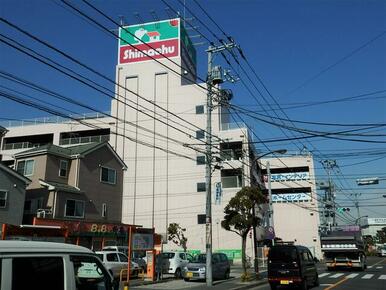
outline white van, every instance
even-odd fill
[[[23,290],[28,289],[51,290],[80,290],[84,289],[93,290],[110,290],[114,289],[113,278],[93,252],[86,248],[69,244],[59,243],[28,241],[0,241],[0,264],[1,274],[0,279],[1,283],[0,290]]]

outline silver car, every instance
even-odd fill
[[[183,269],[183,276],[185,281],[194,280],[200,280],[206,278],[206,254],[200,254],[195,256],[191,262],[186,265]],[[230,276],[230,263],[226,255],[222,253],[212,253],[212,275],[213,279],[228,279]]]
[[[99,251],[95,253],[97,254],[97,255],[101,260],[104,265],[108,270],[114,277],[117,280],[120,276],[121,270],[123,269],[127,269],[128,267],[128,257],[124,254],[120,252],[114,251]],[[130,272],[130,276],[137,277],[139,272],[140,268],[138,264],[134,262],[131,262]],[[124,276],[124,278],[127,274],[127,272],[123,272]]]

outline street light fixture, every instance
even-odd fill
[[[266,164],[267,173],[268,177],[268,184],[269,206],[269,227],[273,227],[273,216],[272,197],[270,178],[271,176],[270,174],[270,170],[269,161],[267,161]],[[254,226],[253,229],[253,233],[254,255],[254,269],[257,274],[258,272],[258,264],[257,247],[257,243],[256,226]],[[273,154],[285,154],[287,151],[287,149],[280,149],[272,151],[271,151],[257,157],[256,158],[256,162],[257,162],[262,158],[268,155]],[[253,207],[253,216],[255,216],[255,207]],[[272,245],[274,244],[274,240],[272,240]]]

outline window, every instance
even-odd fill
[[[68,217],[72,217],[83,218],[84,216],[84,201],[74,200],[68,200],[66,201],[65,210],[65,216]]]
[[[205,134],[204,130],[200,130],[196,131],[196,138],[199,139],[204,139],[205,138]]]
[[[104,203],[102,205],[102,217],[106,217],[107,209],[107,205],[108,204]]]
[[[200,182],[198,183],[197,184],[197,192],[205,192],[206,190],[206,183],[204,182]]]
[[[196,164],[199,165],[204,165],[206,164],[206,160],[205,156],[197,156],[196,159]]]
[[[7,191],[1,190],[0,191],[0,208],[5,208],[7,204]]]
[[[110,277],[103,266],[95,257],[89,256],[70,256],[70,260],[72,263],[74,269],[75,281],[75,285],[77,290],[85,289],[90,290],[109,289],[113,289],[111,284]],[[41,287],[29,288],[27,287],[23,289],[42,289]],[[42,283],[40,284],[45,284],[49,287],[52,286],[48,283]],[[52,287],[46,289],[61,289]],[[41,280],[45,282],[47,280],[43,279]]]
[[[68,171],[68,161],[64,160],[60,160],[59,172],[59,176],[62,177],[67,177]]]
[[[25,289],[34,289],[49,290],[54,289],[59,290],[63,290],[65,285],[64,278],[64,265],[62,257],[21,257],[19,258],[13,258],[12,263],[12,290]]]
[[[120,262],[127,263],[128,263],[128,257],[125,255],[121,253],[118,253],[120,261]]]
[[[185,260],[185,254],[184,253],[180,253],[179,255],[180,259]]]
[[[203,105],[200,105],[196,106],[196,114],[204,114],[204,106]]]
[[[34,164],[34,160],[25,160],[23,161],[19,161],[17,164],[17,172],[25,176],[29,176],[33,175]]]
[[[111,262],[119,262],[118,255],[115,253],[108,253],[110,254],[106,254],[106,261]]]
[[[101,167],[101,172],[100,181],[103,182],[112,184],[116,184],[116,171],[115,169],[111,169],[106,167]]]

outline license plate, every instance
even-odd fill
[[[284,285],[288,285],[289,283],[289,281],[287,280],[280,280],[280,284]]]
[[[189,278],[193,277],[193,273],[191,272],[187,272],[186,275],[187,278]]]

